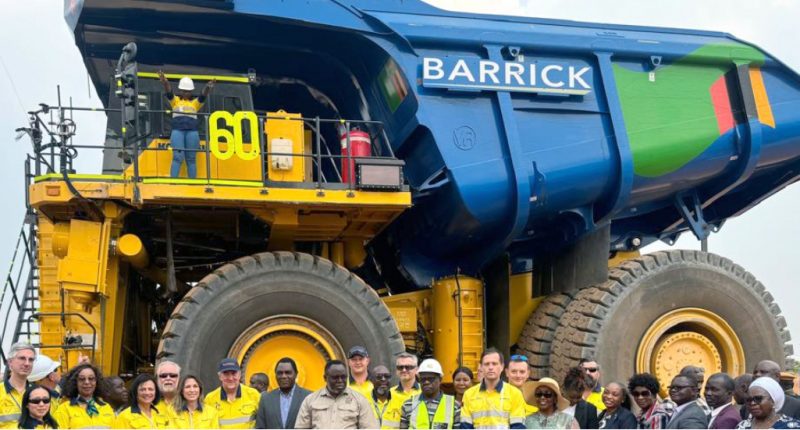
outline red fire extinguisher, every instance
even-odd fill
[[[350,145],[348,148],[348,140],[346,132],[341,135],[342,175],[342,179],[344,183],[351,183],[355,184],[356,180],[355,175],[355,157],[367,157],[371,156],[371,143],[369,134],[357,128],[351,129],[349,139]]]

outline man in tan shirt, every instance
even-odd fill
[[[332,360],[326,363],[324,374],[327,386],[306,397],[300,407],[295,424],[295,429],[328,428],[353,429],[369,429],[378,428],[379,424],[368,400],[347,386],[348,377],[346,365],[342,361]]]

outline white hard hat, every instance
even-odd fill
[[[193,81],[190,77],[184,77],[180,79],[178,87],[181,90],[191,91],[195,89]]]
[[[418,373],[434,373],[443,376],[442,366],[437,360],[433,359],[425,359],[421,364],[418,369]]]
[[[30,382],[35,382],[43,379],[60,367],[60,362],[53,361],[51,358],[40,353],[36,358],[32,367],[32,371],[26,379]]]

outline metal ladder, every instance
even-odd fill
[[[16,245],[2,291],[0,295],[0,314],[5,316],[0,333],[0,356],[5,366],[7,362],[6,352],[14,342],[23,340],[33,344],[38,344],[40,340],[39,324],[35,317],[40,305],[39,298],[39,274],[37,260],[36,216],[29,211],[26,216],[17,238]],[[13,331],[9,323],[14,319]]]

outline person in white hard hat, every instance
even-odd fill
[[[187,168],[187,176],[192,179],[197,177],[196,158],[197,152],[200,148],[199,141],[197,113],[200,109],[216,83],[215,78],[208,82],[199,97],[194,97],[192,92],[195,88],[192,78],[185,76],[180,79],[177,94],[173,93],[169,82],[161,70],[158,74],[164,88],[165,96],[169,101],[173,113],[170,142],[173,154],[170,172],[171,178],[178,178],[181,166],[185,159]]]
[[[51,410],[55,410],[59,403],[61,397],[59,383],[61,380],[60,362],[52,360],[50,357],[41,354],[36,356],[31,372],[27,378],[28,382],[37,384],[45,388],[50,392],[51,406]]]
[[[440,389],[443,372],[441,364],[434,359],[426,359],[420,365],[418,371],[418,378],[421,385],[421,393],[410,398],[402,405],[400,421],[400,429],[447,429],[458,428],[460,424],[460,405],[453,396],[443,394]]]

